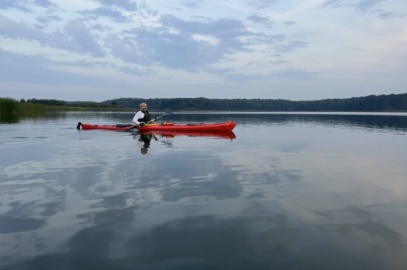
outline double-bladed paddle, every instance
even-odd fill
[[[143,126],[143,125],[152,123],[156,121],[160,118],[164,116],[170,115],[173,113],[171,112],[167,112],[169,113],[165,113],[159,116],[154,118],[154,119],[147,122],[139,126]],[[128,129],[137,128],[137,125],[133,125]]]

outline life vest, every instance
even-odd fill
[[[150,121],[151,121],[151,117],[150,116],[149,111],[143,111],[144,117],[139,119],[138,118],[138,122],[142,122],[146,123]]]

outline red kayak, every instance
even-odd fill
[[[174,124],[170,122],[166,122],[159,124],[148,124],[141,126],[137,129],[140,131],[229,131],[233,130],[237,123],[233,121],[228,121],[230,122],[212,123],[186,124]],[[82,124],[80,121],[77,126],[77,129],[89,130],[93,129],[110,130],[118,130],[116,131],[125,130],[130,130],[135,128],[133,125],[106,125],[86,124]]]

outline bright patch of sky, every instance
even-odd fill
[[[244,0],[237,1],[189,0],[168,1],[164,0],[138,1],[134,0],[1,0],[0,8],[0,97],[23,98],[44,98],[68,100],[87,100],[100,101],[123,97],[154,98],[190,97],[225,98],[254,98],[304,100],[312,100],[330,98],[346,98],[358,96],[405,93],[407,65],[407,2],[403,0]]]

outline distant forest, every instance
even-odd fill
[[[317,111],[343,111],[366,112],[387,112],[402,111],[407,112],[407,93],[405,94],[373,95],[362,97],[356,97],[344,99],[327,99],[312,101],[293,101],[278,99],[210,99],[201,97],[199,98],[153,98],[149,99],[139,98],[122,98],[104,101],[99,103],[97,102],[70,102],[55,100],[50,100],[28,99],[27,102],[34,103],[39,103],[47,105],[66,106],[109,107],[117,107],[138,109],[140,103],[145,102],[148,104],[150,110],[177,111],[205,111],[209,110],[220,111]]]

